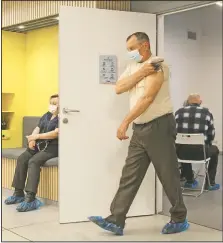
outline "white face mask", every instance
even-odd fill
[[[129,58],[132,60],[136,61],[137,62],[141,62],[143,57],[143,55],[142,57],[137,49],[136,50],[130,51],[127,53]]]
[[[52,114],[56,112],[57,110],[57,106],[55,105],[51,105],[50,103],[49,108],[49,112],[53,113]]]

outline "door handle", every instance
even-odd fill
[[[65,114],[69,113],[73,113],[80,112],[79,110],[70,109],[66,108],[63,108],[63,113]]]

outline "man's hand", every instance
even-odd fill
[[[29,149],[34,150],[35,150],[35,148],[36,142],[34,141],[30,141],[28,144]]]
[[[32,141],[34,141],[38,139],[39,139],[39,134],[35,134],[27,136],[26,137],[28,141],[28,143]]]
[[[120,140],[125,140],[129,138],[130,137],[126,136],[126,133],[128,129],[129,124],[125,122],[123,122],[120,126],[117,131],[117,138]]]
[[[145,63],[141,69],[138,71],[145,77],[146,77],[156,72],[155,69],[155,68],[154,64],[149,63]]]

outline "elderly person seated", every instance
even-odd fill
[[[51,95],[49,102],[49,111],[42,116],[37,127],[36,127],[31,135],[27,137],[28,143],[27,150],[19,156],[16,167],[14,177],[12,184],[15,189],[14,194],[6,199],[5,202],[7,205],[20,203],[17,208],[17,211],[22,212],[34,210],[38,208],[42,203],[36,199],[36,195],[40,178],[40,167],[44,165],[46,161],[50,159],[58,156],[58,124],[59,102],[59,95]],[[25,188],[26,196],[24,190]]]
[[[205,188],[209,190],[218,190],[220,187],[220,185],[215,183],[215,179],[217,170],[219,150],[218,147],[212,144],[214,139],[215,135],[214,121],[212,113],[208,109],[201,106],[202,101],[199,94],[191,94],[188,98],[183,107],[176,111],[175,116],[177,128],[177,133],[184,133],[193,134],[204,133],[205,137],[206,156],[211,158],[210,159],[208,170],[210,181],[210,185],[209,187],[206,179],[206,183]],[[203,155],[203,148],[199,145],[177,145],[177,154],[180,159],[193,160],[198,160],[202,159]],[[182,163],[182,174],[186,179],[184,187],[189,188],[196,188],[198,185],[198,181],[194,177],[192,169],[192,165],[189,163]]]

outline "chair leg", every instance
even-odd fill
[[[205,165],[205,171],[207,178],[209,188],[211,186],[210,181],[209,174],[208,174],[209,160]]]
[[[185,188],[182,188],[182,194],[186,196],[191,196],[198,197],[202,194],[204,193],[202,192],[206,191],[205,189],[206,179],[207,177],[209,187],[210,185],[210,181],[208,171],[209,161],[205,164],[204,165],[205,172],[203,178],[204,178],[203,181],[201,190],[199,189],[200,192],[197,194],[184,193],[183,190],[184,192]],[[197,189],[189,189],[193,191],[199,190]]]

